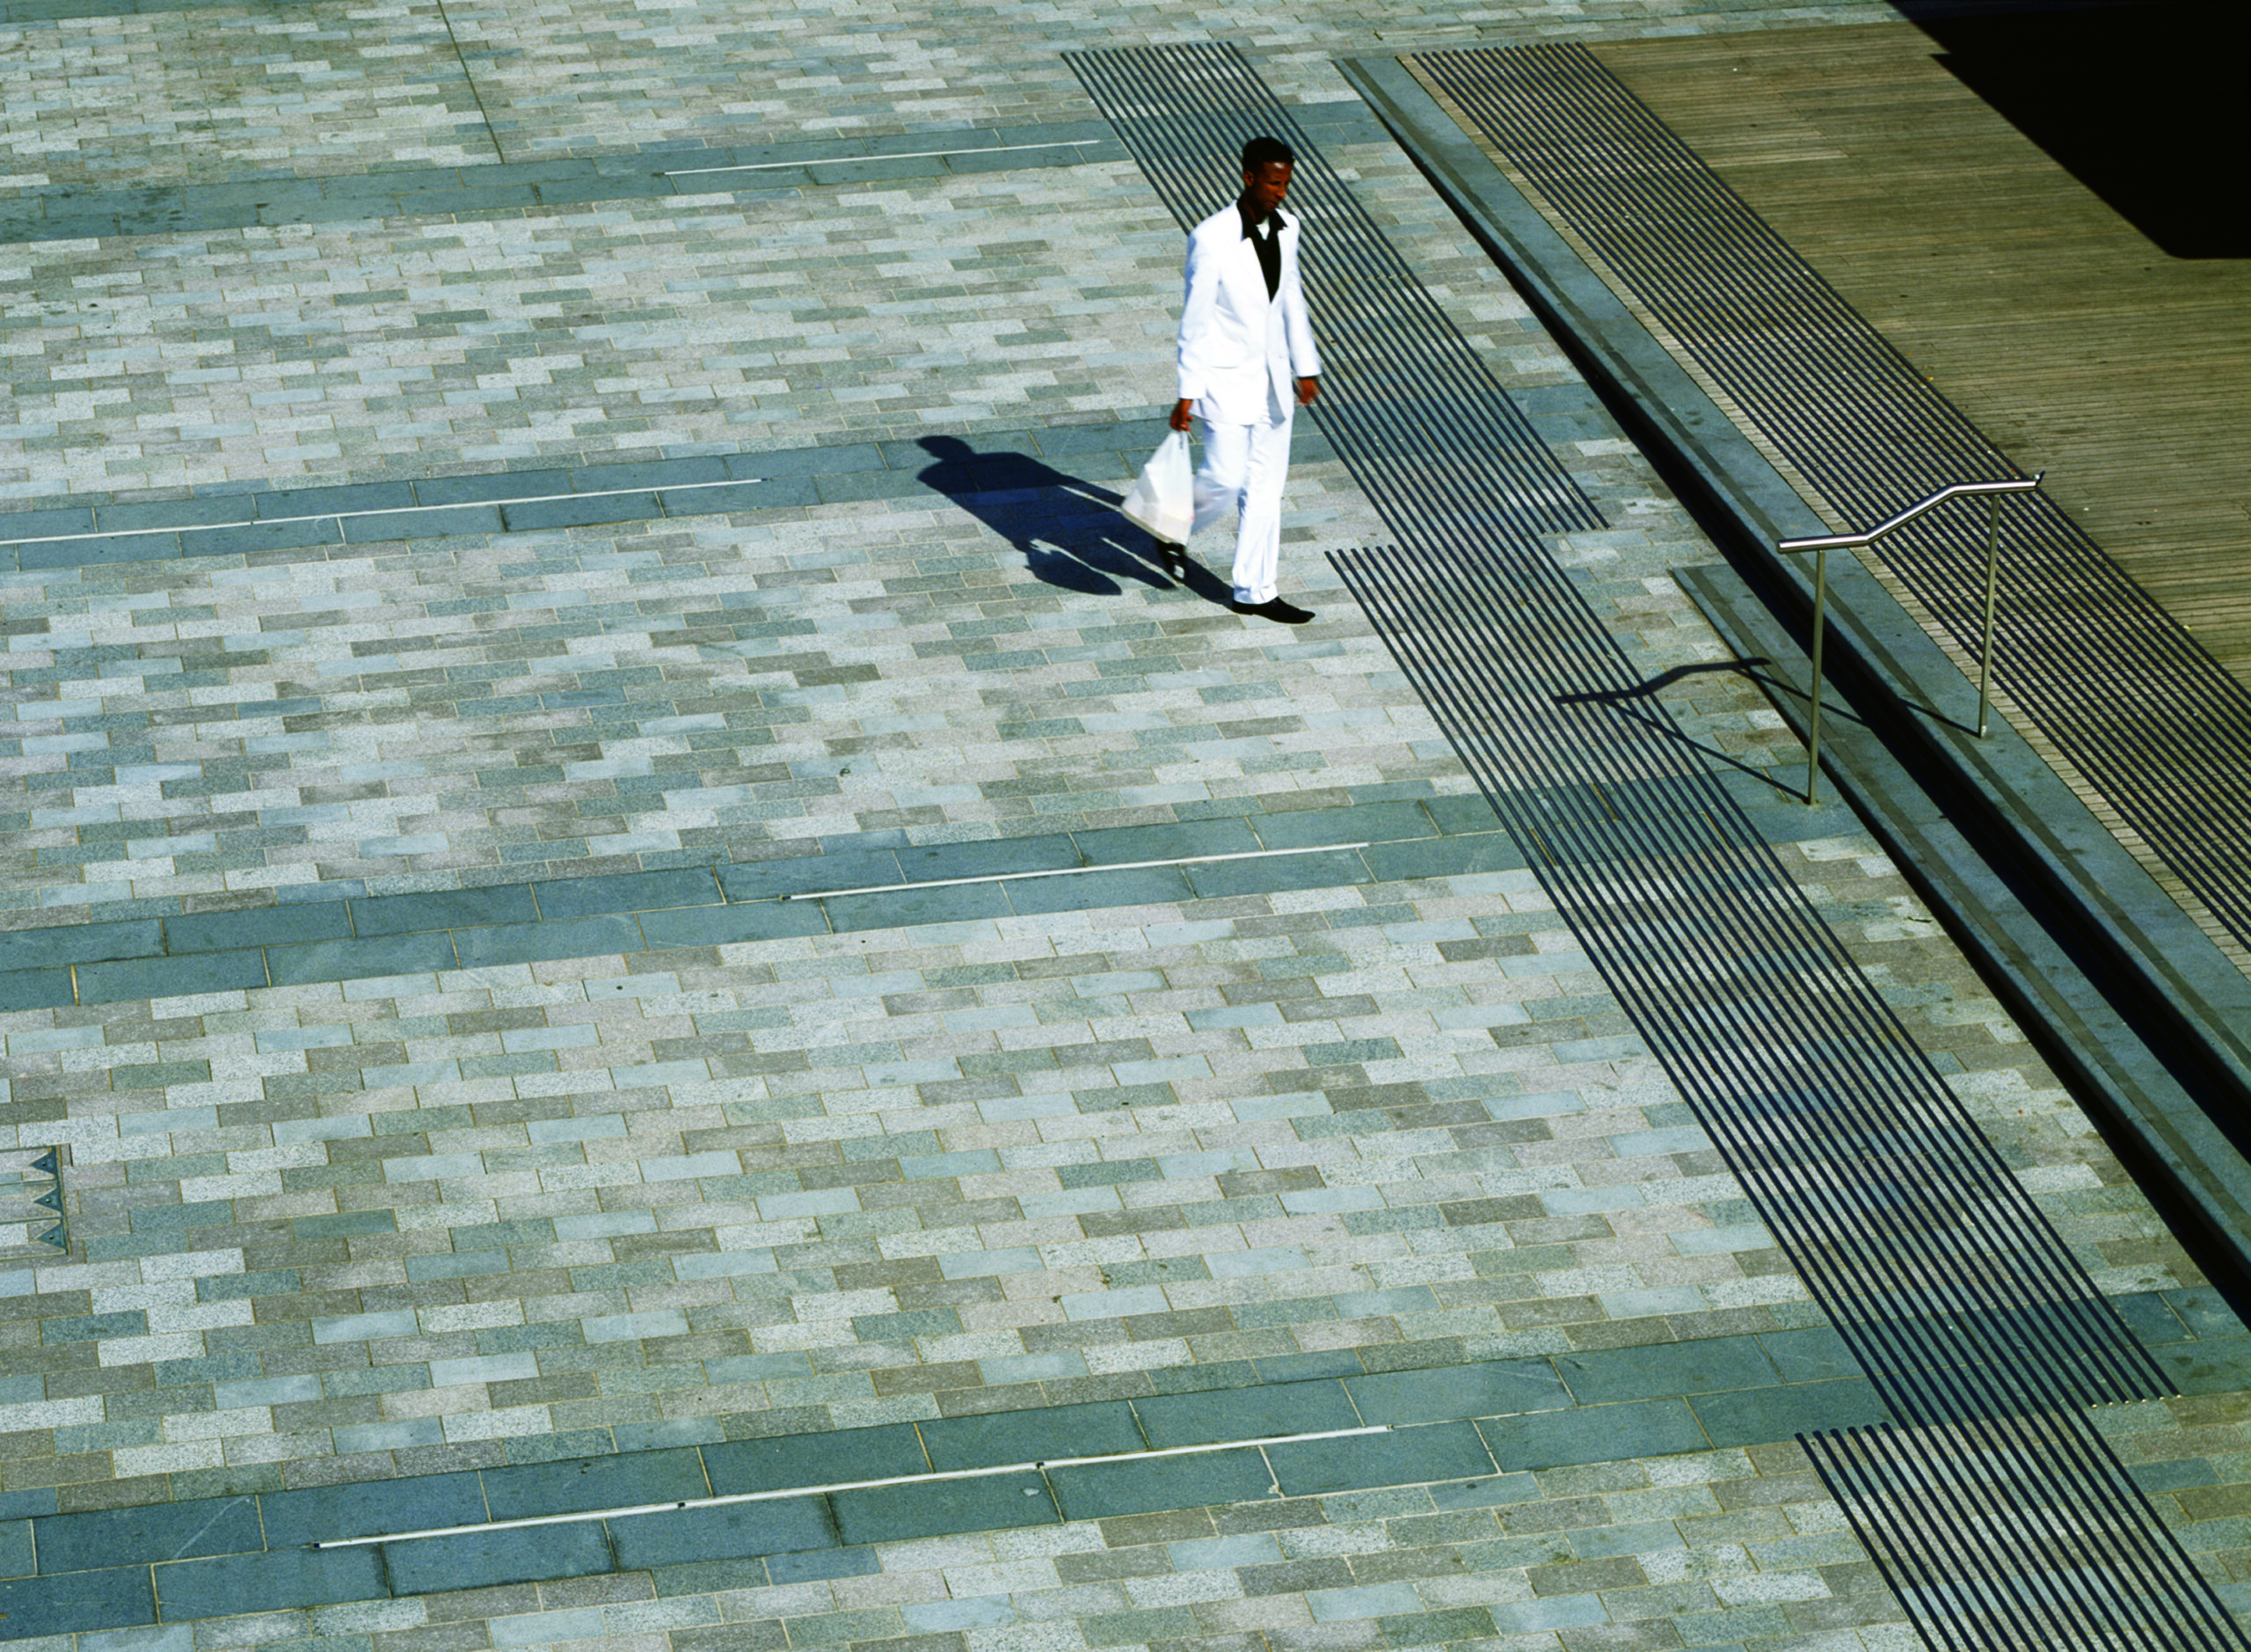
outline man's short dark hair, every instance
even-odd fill
[[[1251,138],[1244,146],[1242,152],[1242,166],[1244,172],[1254,173],[1264,166],[1274,164],[1294,164],[1294,151],[1285,142],[1273,137],[1262,135]]]

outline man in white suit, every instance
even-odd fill
[[[1195,227],[1188,243],[1184,302],[1177,343],[1178,397],[1170,427],[1185,433],[1198,417],[1206,424],[1204,461],[1195,480],[1193,533],[1234,512],[1239,518],[1231,608],[1280,622],[1302,623],[1315,616],[1280,598],[1278,583],[1281,506],[1295,404],[1315,401],[1321,368],[1299,274],[1299,220],[1281,210],[1291,180],[1294,153],[1278,140],[1259,136],[1242,149],[1243,195]]]

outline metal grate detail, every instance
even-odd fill
[[[2013,1481],[1975,1481],[1995,1529],[2116,1499],[2124,1475],[2087,1430],[2023,1421],[2168,1392],[2163,1374],[2076,1263],[1937,1073],[1679,729],[1543,541],[1575,510],[1536,442],[1457,333],[1425,324],[1417,346],[1461,357],[1391,374],[1379,361],[1338,375],[1320,404],[1321,424],[1399,542],[1396,549],[1340,551],[1331,558],[1603,977],[1897,1416],[1921,1429],[2022,1437],[2025,1469]],[[1420,314],[1431,302],[1233,50],[1211,45],[1073,55],[1072,63],[1184,226],[1235,192],[1234,151],[1257,128],[1289,135],[1309,188],[1308,286],[1323,235],[1351,242],[1364,276],[1340,354],[1376,350],[1392,314]],[[2011,1571],[1982,1554],[1976,1566],[2036,1590],[2069,1585],[2121,1623],[2158,1598],[2210,1599],[2201,1579],[2151,1514],[2113,1571],[2048,1578],[2045,1550]],[[1517,445],[1482,467],[1444,399],[1465,384]],[[1872,1522],[1862,1537],[1887,1565],[1895,1554]],[[1928,1639],[1920,1597],[1901,1597]]]
[[[1499,577],[1493,549],[1432,544],[1412,553],[1356,549],[1335,558],[1347,583],[1533,862],[1556,906],[1896,1415],[1911,1422],[2155,1397],[2168,1385],[2067,1251],[1926,1057],[1656,702],[1591,695],[1577,687],[1593,645],[1553,651],[1544,634],[1592,617],[1561,579],[1542,600]]]
[[[1323,428],[1397,536],[1400,549],[1336,557],[1345,580],[1542,877],[1558,908],[1900,1417],[1920,1421],[1978,1413],[1993,1402],[2056,1407],[2157,1396],[2164,1378],[2076,1263],[1937,1073],[1656,702],[1636,695],[1637,673],[1541,539],[1572,517],[1561,469],[1519,417],[1509,424],[1512,458],[1489,469],[1458,447],[1427,452],[1451,429],[1446,386],[1474,386],[1476,404],[1497,416],[1507,400],[1389,246],[1235,50],[1217,44],[1075,54],[1068,58],[1181,224],[1238,188],[1234,156],[1246,135],[1274,130],[1293,142],[1308,206],[1307,271],[1357,273],[1344,357],[1378,349],[1398,315],[1441,360],[1339,375],[1319,406]]]
[[[1798,1437],[1816,1469],[1927,1644],[1937,1652],[1982,1652],[1993,1648],[2150,1648],[2150,1652],[2251,1652],[2247,1639],[2095,1430],[2079,1415],[2036,1414],[1919,1430],[1874,1428]]]
[[[1453,105],[1825,500],[1853,522],[1881,520],[1901,505],[1969,475],[2015,474],[2015,467],[1583,45],[1566,44],[1424,53],[1401,61]],[[2031,495],[2008,508],[2010,589],[1996,627],[1994,678],[2021,714],[2079,771],[2239,948],[2251,949],[2251,695],[2158,602],[2044,495]],[[1983,547],[1977,512],[1941,513],[1899,531],[1875,553],[1958,649],[1975,655],[1982,615]]]

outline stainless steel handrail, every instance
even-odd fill
[[[2044,476],[2044,470],[2030,477],[1957,484],[1946,487],[1912,505],[1874,528],[1857,534],[1815,536],[1779,541],[1775,549],[1783,554],[1817,553],[1806,802],[1810,806],[1817,799],[1825,628],[1826,554],[1832,549],[1855,549],[1867,546],[1945,501],[1961,495],[1992,495],[1988,518],[1978,730],[1979,739],[1987,733],[1997,581],[1997,549],[2000,494],[2036,490]]]

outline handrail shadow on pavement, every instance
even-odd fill
[[[1632,717],[1650,729],[1774,788],[1778,791],[1796,797],[1796,790],[1764,768],[1749,764],[1681,731],[1679,726],[1645,713],[1636,702],[1652,698],[1662,689],[1691,676],[1732,672],[1750,677],[1767,691],[1781,690],[1804,699],[1803,692],[1758,668],[1772,666],[1771,659],[1761,656],[1733,660],[1694,663],[1675,666],[1628,688],[1559,694],[1554,696],[1554,703],[1606,705]]]

